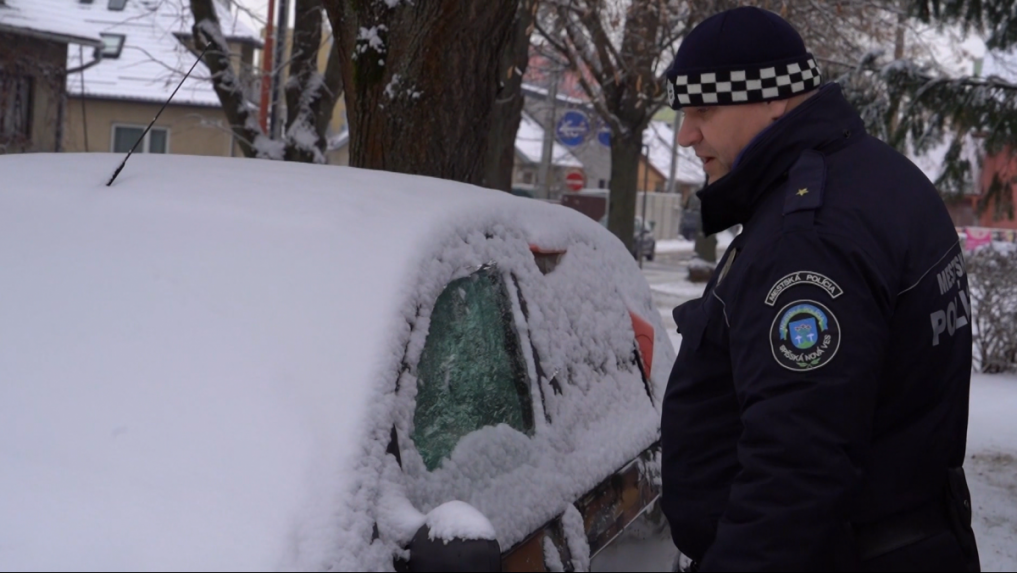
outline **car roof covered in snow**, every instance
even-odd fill
[[[578,238],[617,263],[620,294],[629,306],[660,325],[644,282],[621,244],[595,222],[567,208],[444,180],[357,169],[230,158],[135,155],[111,188],[104,184],[122,157],[110,154],[31,154],[0,158],[0,334],[0,514],[18,518],[0,520],[0,569],[72,568],[251,569],[312,567],[343,542],[336,508],[357,505],[347,500],[369,424],[392,389],[410,338],[406,322],[418,311],[420,288],[438,292],[447,278],[422,276],[417,269],[454,245],[467,245],[491,231],[550,250],[567,248]],[[636,412],[639,440],[655,431],[646,411]],[[659,393],[670,364],[660,354],[653,368]],[[377,566],[385,562],[361,557],[345,566]],[[633,440],[610,463],[632,455]],[[592,313],[596,301],[581,301]]]

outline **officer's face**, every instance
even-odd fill
[[[738,155],[756,135],[782,115],[786,108],[786,101],[778,101],[741,105],[698,107],[684,107],[685,116],[678,134],[678,143],[684,147],[693,147],[697,156],[702,159],[710,183],[729,173]]]

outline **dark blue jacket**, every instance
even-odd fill
[[[906,158],[865,132],[862,121],[834,84],[825,87],[752,141],[733,171],[700,192],[704,229],[708,235],[740,223],[745,228],[729,247],[703,297],[676,308],[673,315],[683,339],[666,391],[662,420],[663,505],[676,545],[705,570],[824,570],[851,567],[853,525],[872,523],[941,499],[949,468],[962,466],[965,451],[971,362],[970,298],[958,236],[939,195],[925,175]]]

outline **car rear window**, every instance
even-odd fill
[[[490,266],[448,284],[437,300],[431,318],[429,330],[418,366],[418,389],[412,438],[429,471],[437,468],[443,459],[449,456],[462,437],[480,428],[504,423],[524,433],[533,432],[533,408],[526,368],[514,322],[505,282],[496,268]]]

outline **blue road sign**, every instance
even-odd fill
[[[559,141],[567,146],[573,147],[582,144],[587,138],[591,130],[590,122],[586,115],[579,111],[571,110],[565,112],[557,124],[556,129],[556,134]]]
[[[597,138],[600,143],[606,147],[610,147],[611,143],[611,130],[609,126],[603,125],[598,131]]]

